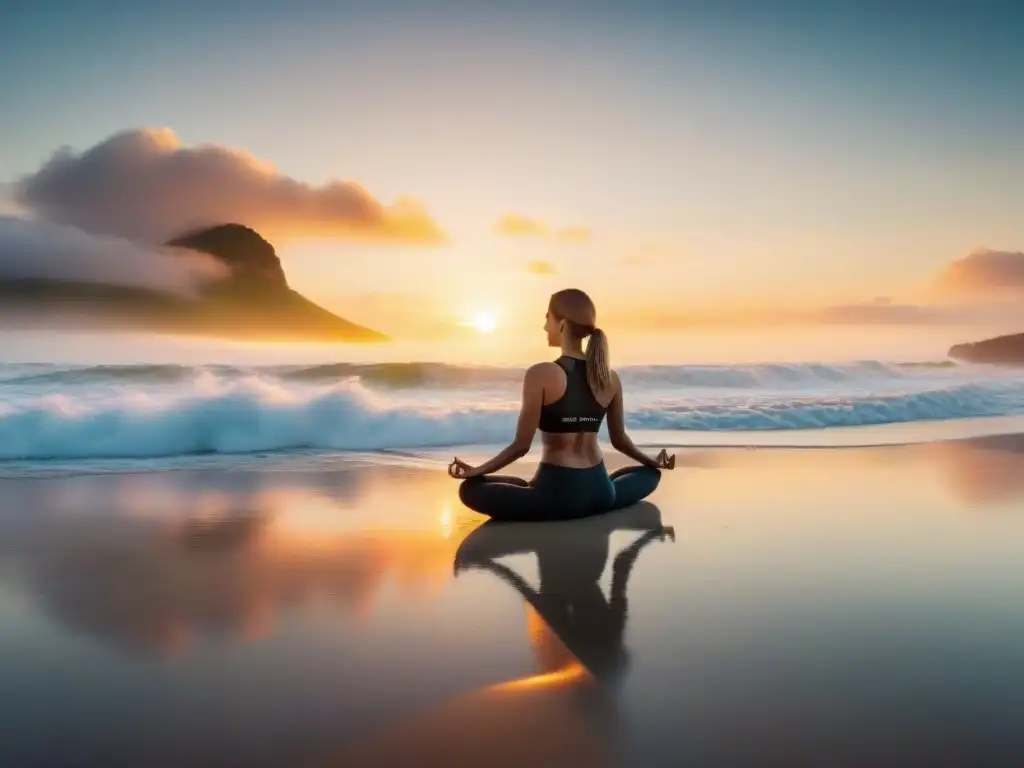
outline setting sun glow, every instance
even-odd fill
[[[494,315],[490,313],[480,313],[473,319],[472,324],[475,329],[481,333],[490,333],[494,331],[496,327],[496,321]]]

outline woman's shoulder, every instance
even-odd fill
[[[533,364],[527,368],[525,376],[527,381],[534,381],[543,382],[560,375],[563,371],[557,363],[550,361],[546,361]]]
[[[527,369],[527,375],[540,373],[547,371],[554,371],[561,370],[560,366],[555,361],[543,361],[530,365]]]

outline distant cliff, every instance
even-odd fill
[[[168,242],[169,246],[201,251],[216,257],[231,269],[231,276],[207,286],[195,298],[173,296],[147,289],[91,283],[37,279],[0,280],[0,314],[6,324],[33,327],[113,328],[245,339],[370,342],[387,340],[385,335],[338,317],[289,288],[279,259],[270,243],[246,226],[227,224],[184,234]]]
[[[1024,365],[1024,332],[996,337],[977,342],[960,344],[953,346],[948,353],[952,358],[968,362],[1007,365]]]

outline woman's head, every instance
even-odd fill
[[[607,337],[596,325],[596,309],[594,303],[586,293],[578,289],[566,289],[552,294],[548,307],[545,324],[549,346],[563,347],[578,344],[582,339],[587,338],[586,356],[588,381],[593,392],[605,390],[611,384]]]
[[[556,292],[551,296],[546,317],[545,329],[547,333],[549,346],[562,346],[564,341],[579,341],[590,335],[595,328],[596,310],[592,301],[586,293],[577,289],[566,289]]]

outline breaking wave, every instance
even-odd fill
[[[113,366],[91,367],[0,365],[0,460],[150,458],[206,454],[237,454],[304,449],[347,450],[407,449],[502,443],[510,438],[516,420],[521,369],[409,364],[242,368],[226,366]],[[629,389],[627,424],[633,429],[727,431],[803,430],[1024,414],[1024,374],[966,366],[902,365],[868,361],[844,365],[650,366],[626,368],[621,373]]]
[[[460,386],[516,384],[521,380],[523,368],[455,365],[427,362],[373,364],[335,363],[307,366],[269,366],[241,367],[225,365],[129,365],[63,366],[44,364],[0,365],[0,385],[76,385],[94,383],[171,383],[187,381],[206,373],[225,378],[242,378],[255,375],[284,381],[326,383],[355,378],[368,384],[395,387],[456,387]],[[804,363],[719,366],[684,365],[642,366],[624,367],[620,372],[624,380],[636,384],[700,387],[729,387],[734,388],[812,384],[827,382],[871,382],[919,378],[923,374],[956,370],[959,366],[951,361],[892,363],[861,361],[840,365]]]

